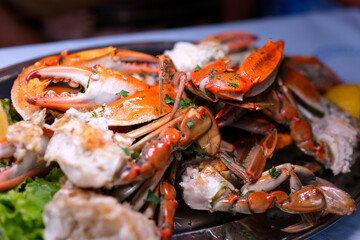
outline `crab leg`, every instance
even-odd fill
[[[326,145],[322,142],[317,146],[313,139],[312,133],[312,129],[309,123],[305,120],[300,117],[292,96],[289,92],[286,85],[282,84],[281,78],[278,78],[279,88],[275,89],[273,88],[269,89],[263,94],[259,95],[260,100],[263,100],[268,102],[273,103],[274,108],[264,109],[262,110],[265,114],[279,123],[288,125],[290,128],[291,135],[298,147],[307,154],[314,156],[317,160],[323,164],[323,165],[328,166],[328,157],[325,151]]]
[[[54,166],[54,164],[48,165],[50,166],[45,166],[44,162],[40,163],[42,164],[37,164],[31,168],[19,175],[15,176],[18,172],[20,166],[16,165],[14,165],[9,168],[8,168],[0,173],[0,191],[8,190],[17,186],[21,183],[27,178],[33,178],[35,177],[44,175],[48,173]]]
[[[333,214],[342,215],[347,215],[351,214],[355,211],[356,207],[354,200],[345,192],[335,187],[318,185],[317,179],[311,171],[301,166],[286,164],[280,165],[269,170],[263,173],[261,178],[255,183],[246,183],[240,191],[236,190],[230,181],[222,162],[218,160],[207,161],[187,167],[182,177],[182,181],[180,185],[183,189],[184,200],[191,208],[214,211],[227,211],[243,213],[247,214],[262,213],[275,206],[286,212],[300,214],[306,214],[317,211],[325,211]],[[286,191],[274,191],[278,186],[287,180],[289,181],[291,198]],[[301,231],[305,225],[298,225],[291,229]],[[302,184],[314,183],[314,185],[303,186]],[[312,216],[303,215],[306,218]]]
[[[320,93],[323,94],[329,90],[330,88],[343,82],[337,75],[337,74],[324,64],[315,56],[305,57],[307,56],[287,56],[286,62],[291,62],[292,67],[302,74],[315,85],[315,86]]]
[[[160,169],[150,178],[144,182],[144,183],[134,197],[131,199],[130,204],[134,210],[138,211],[144,206],[146,197],[148,193],[148,189],[149,190],[153,191],[157,186],[161,180],[167,169],[170,164],[171,164],[172,160],[169,160],[166,164],[165,166],[164,166]]]
[[[1,154],[0,159],[5,158],[14,157],[16,161],[9,166],[1,169],[0,172],[0,191],[10,189],[15,187],[24,181],[28,177],[33,177],[45,174],[51,170],[55,165],[47,165],[42,159],[50,137],[46,135],[40,126],[43,125],[43,120],[45,112],[43,110],[40,114],[33,117],[32,122],[28,121],[20,121],[9,126],[6,139],[2,140],[0,146],[0,150]]]
[[[321,113],[325,113],[325,107],[322,101],[322,98],[319,92],[315,86],[315,84],[308,80],[308,79],[302,72],[295,68],[294,64],[290,60],[286,60],[282,66],[282,78],[287,87],[297,96],[309,106],[315,109]]]
[[[268,121],[263,119],[249,117],[245,116],[238,121],[232,123],[231,126],[249,131],[250,132],[264,135],[258,140],[254,137],[249,140],[243,139],[240,144],[238,144],[236,151],[233,151],[233,154],[229,155],[229,151],[221,153],[221,159],[225,165],[241,178],[247,182],[254,182],[260,177],[265,167],[266,159],[271,157],[275,150],[277,143],[278,133],[274,125]]]
[[[161,207],[163,210],[159,220],[160,230],[163,239],[170,239],[174,226],[174,219],[176,210],[178,203],[176,199],[176,191],[174,185],[168,182],[162,182],[160,188],[161,195],[163,196],[163,200],[161,203]]]
[[[97,105],[108,104],[115,101],[122,96],[117,94],[122,91],[126,91],[128,94],[132,94],[138,91],[144,90],[148,88],[147,84],[137,79],[125,74],[105,68],[99,65],[96,65],[92,68],[65,66],[55,66],[39,69],[32,72],[28,75],[26,81],[29,82],[34,78],[46,79],[51,78],[55,80],[64,79],[69,82],[70,86],[77,87],[80,85],[84,88],[85,94],[79,93],[73,97],[71,94],[64,94],[58,95],[54,92],[48,91],[44,96],[38,95],[32,98],[28,96],[27,101],[32,104],[42,107],[65,111],[71,107],[78,108],[92,108]]]
[[[152,142],[144,148],[143,147],[141,158],[137,161],[137,164],[131,162],[121,174],[119,182],[125,184],[131,181],[135,181],[140,178],[141,179],[148,177],[154,174],[155,171],[164,167],[168,162],[173,151],[186,147],[194,141],[195,141],[209,131],[219,131],[210,127],[215,124],[212,115],[209,110],[203,107],[196,109],[190,108],[186,113],[171,121],[160,130],[154,132],[148,135],[151,140],[159,136],[160,139]],[[210,142],[209,144],[213,148],[212,153],[216,154],[220,144]],[[141,149],[143,144],[148,142],[148,139],[144,142],[135,144],[137,147],[133,146],[129,149],[134,150]],[[176,126],[179,126],[177,130]]]

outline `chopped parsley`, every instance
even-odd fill
[[[131,154],[129,149],[127,148],[122,148],[126,155],[129,156],[131,155],[129,154]]]
[[[192,143],[190,146],[185,149],[182,153],[186,155],[192,155],[194,154],[198,156],[202,157],[206,156],[206,149],[203,149],[199,147],[196,143]]]
[[[134,151],[133,152],[131,155],[132,159],[134,159],[138,158],[140,154],[138,153],[140,152]]]
[[[168,66],[168,62],[166,59],[164,62],[164,67],[165,73],[167,73],[169,65]]]
[[[280,170],[278,170],[273,166],[271,170],[269,170],[269,175],[270,173],[271,178],[276,178],[280,175],[282,171]]]
[[[167,93],[164,100],[164,102],[167,104],[173,104],[175,102],[174,99],[172,99]]]
[[[227,154],[233,158],[236,158],[236,154],[235,156],[234,152],[229,151],[225,151]]]
[[[203,70],[199,65],[197,65],[194,70],[195,72]]]
[[[190,130],[192,130],[194,126],[194,123],[191,121],[186,121],[186,125],[188,126]]]
[[[131,156],[132,159],[134,159],[138,158],[140,154],[138,153],[140,152],[134,151],[131,153],[131,151],[127,148],[122,148],[125,153],[127,156]]]
[[[179,108],[179,110],[184,109],[188,109],[190,105],[191,106],[194,108],[198,108],[197,107],[191,100],[192,99],[186,98],[185,99],[181,99],[180,102],[178,110]]]
[[[148,192],[147,196],[145,200],[146,202],[150,202],[155,204],[159,204],[161,200],[160,199],[159,197],[154,194],[151,190],[148,190]]]
[[[211,68],[210,70],[211,72],[209,76],[210,79],[216,76],[215,68]]]
[[[122,90],[119,92],[115,94],[118,95],[122,95],[124,97],[128,97],[129,92],[125,91],[126,90]]]
[[[197,169],[199,170],[197,171],[201,172],[204,168],[202,167]]]
[[[194,235],[197,236],[204,236],[205,235],[205,231],[200,231],[202,232],[198,232]]]
[[[224,157],[220,157],[228,164],[231,165],[232,163]]]
[[[236,88],[240,85],[239,84],[235,82],[231,82],[227,85],[235,88]]]
[[[252,235],[244,230],[243,229],[243,234],[244,234],[246,238],[247,236],[247,239],[252,240]]]
[[[205,89],[205,94],[210,98],[215,101],[216,100],[216,96],[212,93],[206,88]]]

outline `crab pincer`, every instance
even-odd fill
[[[120,49],[115,48],[110,46],[110,47],[99,49],[88,50],[77,52],[70,54],[63,58],[62,65],[75,66],[84,66],[91,67],[97,64],[99,64],[105,67],[110,68],[117,71],[128,73],[158,73],[158,62],[157,58],[151,55],[145,53],[128,50]]]
[[[93,68],[84,67],[64,66],[54,66],[38,69],[32,72],[27,76],[26,81],[29,83],[32,79],[37,78],[41,80],[48,79],[52,79],[52,83],[65,82],[72,88],[76,88],[79,90],[74,94],[67,92],[63,92],[60,94],[52,90],[44,91],[42,95],[39,94],[34,97],[25,96],[27,102],[40,107],[49,108],[62,111],[65,111],[71,107],[79,109],[90,109],[98,105],[107,104],[111,103],[121,98],[122,95],[132,94],[138,91],[144,90],[148,88],[147,84],[129,75],[106,68],[96,64]]]
[[[235,52],[243,49],[247,47],[255,41],[257,40],[257,36],[251,33],[238,31],[232,31],[230,32],[226,32],[219,34],[211,35],[201,40],[200,43],[202,42],[209,41],[217,41],[227,48],[228,52]]]

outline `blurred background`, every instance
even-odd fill
[[[258,18],[262,17],[287,15],[315,11],[321,11],[346,6],[360,7],[360,0],[139,0],[135,1],[131,0],[1,0],[0,5],[0,47],[5,47],[62,40],[84,38],[98,36],[153,30],[174,28]]]

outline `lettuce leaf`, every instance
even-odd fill
[[[59,178],[64,175],[61,170],[55,167],[48,175],[42,178],[27,179],[20,185],[14,189],[0,193],[0,230],[1,228],[0,238],[5,240],[10,239],[43,239],[43,231],[44,225],[42,219],[43,209],[46,203],[50,201],[55,193],[60,189]]]
[[[7,98],[3,99],[0,99],[0,105],[1,103],[8,117],[9,123],[10,125],[14,123],[22,120],[21,116],[17,113],[11,105],[10,100]]]

